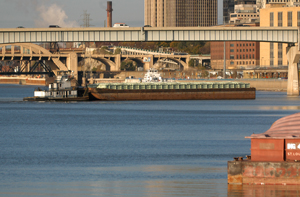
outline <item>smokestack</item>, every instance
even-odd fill
[[[112,1],[107,1],[107,11],[106,9],[107,13],[107,27],[112,27],[112,10],[113,12],[112,5]]]

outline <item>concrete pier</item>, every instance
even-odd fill
[[[287,47],[287,56],[289,64],[288,71],[288,76],[287,95],[289,96],[299,96],[299,86],[298,69],[298,65],[299,59],[300,57],[298,48],[295,46],[289,46],[291,47]]]

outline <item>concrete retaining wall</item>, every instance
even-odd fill
[[[237,81],[246,83],[250,83],[250,86],[256,88],[256,90],[263,91],[287,91],[287,81],[286,79],[282,80],[274,79],[258,79],[254,80],[237,80]]]
[[[0,77],[0,84],[12,84],[29,85],[38,85],[45,86],[46,84],[46,79],[30,78],[13,77]]]

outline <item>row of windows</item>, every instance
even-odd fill
[[[248,54],[244,55],[243,56],[241,55],[236,55],[236,59],[248,59],[248,57],[249,57],[250,60],[251,58],[252,55],[252,59],[255,59],[255,55],[253,54],[251,55],[250,53],[249,56],[248,55]],[[230,55],[230,59],[234,59],[234,55]]]
[[[259,15],[242,15],[238,14],[237,16],[237,14],[233,14],[233,15],[230,16],[233,17],[259,17]]]
[[[288,14],[287,23],[288,28],[293,26],[293,19],[292,21],[293,16],[293,12],[289,11],[291,12],[286,13]],[[283,14],[282,12],[278,12],[277,19],[278,19],[278,23],[277,25],[278,27],[282,27],[283,23]],[[274,25],[274,12],[270,12],[270,26],[273,27]],[[300,26],[300,11],[298,11],[297,14],[297,26]]]
[[[244,50],[240,49],[237,49],[236,53],[237,52],[248,52],[248,49],[242,49]],[[249,49],[249,52],[253,51],[254,53],[255,49]],[[230,49],[230,52],[234,52],[234,49]]]
[[[246,43],[242,44],[236,44],[237,47],[241,46],[239,47],[244,46],[248,46],[248,43],[244,44]],[[255,46],[254,42],[252,45],[250,42],[249,46]],[[234,44],[230,44],[230,47],[234,47]]]
[[[255,62],[253,61],[248,61],[250,62],[246,61],[238,61],[236,62],[238,66],[239,64],[242,65],[255,65]],[[229,63],[232,65],[234,65],[234,62],[232,61]]]

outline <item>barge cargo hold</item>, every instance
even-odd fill
[[[223,100],[246,99],[255,99],[256,95],[256,88],[250,88],[250,85],[246,83],[232,82],[205,82],[183,83],[169,82],[171,83],[131,83],[133,84],[125,83],[113,83],[93,84],[88,86],[89,91],[91,96],[99,100],[113,101],[132,100]]]

